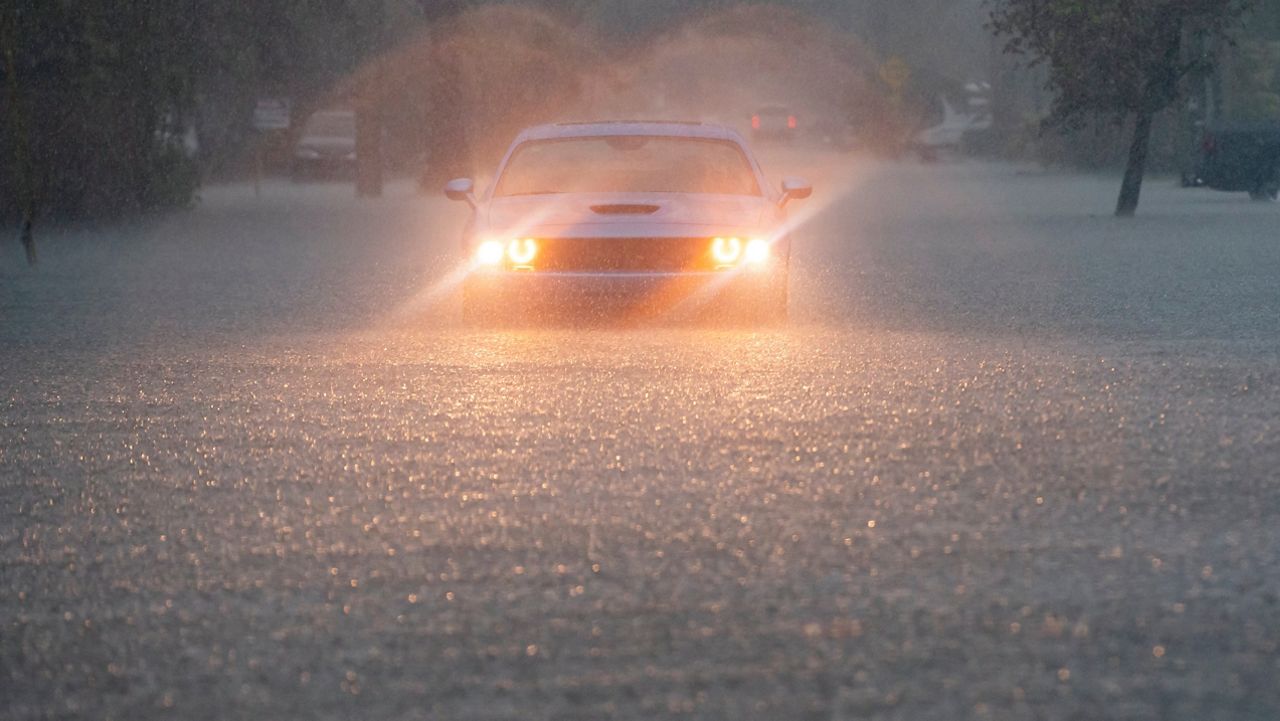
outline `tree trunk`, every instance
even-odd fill
[[[28,208],[24,210],[21,232],[20,235],[20,240],[25,252],[26,258],[29,266],[35,266],[37,262],[37,258],[33,230],[34,222],[32,209]]]
[[[17,185],[23,220],[19,236],[29,265],[36,265],[36,254],[33,228],[36,211],[36,180],[32,155],[32,137],[29,110],[21,96],[17,64],[17,45],[21,35],[17,8],[5,11],[0,18],[0,46],[3,50],[5,74],[7,78],[7,119],[14,145],[15,158],[13,182]]]
[[[1139,203],[1149,148],[1154,114],[1151,110],[1144,109],[1137,114],[1130,151],[1116,211],[1116,217],[1127,218],[1134,216]]]
[[[365,98],[359,102],[356,112],[356,192],[358,197],[367,198],[381,197],[383,189],[383,165],[382,140],[383,134],[380,109],[375,98]]]

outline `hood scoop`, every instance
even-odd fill
[[[655,213],[661,209],[661,206],[648,204],[608,204],[604,205],[594,205],[590,206],[591,211],[599,215],[650,215]]]

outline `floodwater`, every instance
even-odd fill
[[[717,719],[1275,719],[1280,709],[1280,240],[1275,206],[1152,180],[1139,219],[1112,220],[1114,180],[981,164],[898,165],[780,150],[765,153],[770,172],[809,175],[817,187],[794,246],[792,322],[784,328],[567,326],[480,330],[460,327],[452,287],[462,209],[394,184],[382,200],[358,202],[344,185],[211,187],[196,210],[126,226],[47,229],[39,269],[23,269],[15,242],[0,260],[0,715],[6,718]]]

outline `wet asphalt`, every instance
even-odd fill
[[[1273,719],[1280,715],[1280,257],[1280,207],[1153,180],[1137,220],[1110,219],[1114,179],[967,163],[926,166],[778,151],[765,154],[769,171],[810,174],[818,187],[795,238],[791,322],[780,328],[599,323],[470,330],[458,324],[455,294],[459,209],[396,184],[382,200],[357,202],[339,185],[209,188],[197,209],[135,224],[49,228],[39,269],[23,269],[16,243],[0,257],[0,717],[8,719]]]

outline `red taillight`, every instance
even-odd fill
[[[758,130],[761,125],[760,116],[756,115],[753,115],[751,121],[752,128]]]
[[[789,129],[797,129],[797,117],[793,115],[788,117],[788,121],[787,121]]]

